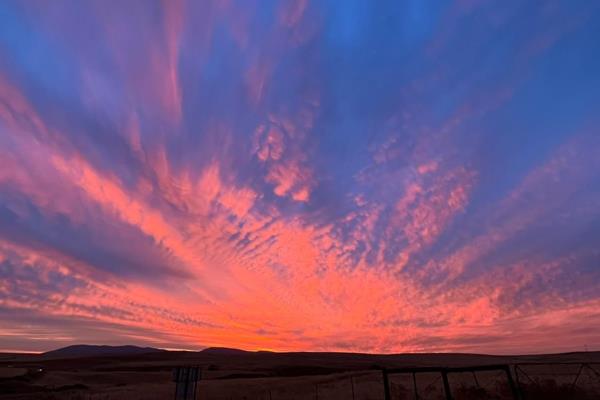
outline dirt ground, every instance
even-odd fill
[[[164,352],[166,353],[131,356],[58,359],[50,359],[29,355],[0,355],[0,398],[12,400],[36,399],[49,400],[105,400],[170,399],[174,397],[175,385],[172,381],[172,367],[180,365],[199,365],[203,371],[197,390],[198,400],[276,400],[325,399],[384,400],[382,368],[394,368],[436,366],[460,366],[533,362],[600,362],[600,353],[578,353],[542,356],[503,357],[457,354],[414,354],[387,356],[326,353],[250,353],[241,355]],[[576,400],[600,399],[600,378],[591,371],[581,374],[575,390],[568,391],[579,368],[533,366],[523,368],[519,376],[530,398]],[[455,374],[449,378],[455,400],[480,399],[493,399],[502,400],[512,398],[505,376],[496,372],[480,372],[475,375],[470,373]],[[411,374],[390,375],[390,392],[394,400],[415,399],[414,386],[418,389],[420,399],[443,399],[443,387],[439,374],[429,373],[415,376],[414,381]],[[589,392],[578,391],[580,386]]]

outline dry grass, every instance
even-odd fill
[[[381,365],[389,367],[448,365],[470,365],[513,360],[494,357],[465,355],[406,355],[390,358],[355,355],[317,354],[252,355],[243,357],[201,356],[194,354],[162,354],[149,357],[77,359],[73,360],[41,360],[30,358],[21,361],[9,360],[13,368],[6,368],[8,359],[0,372],[13,374],[0,379],[0,400],[40,399],[45,400],[160,400],[173,398],[175,386],[171,379],[171,368],[175,365],[200,365],[204,368],[203,377],[198,386],[198,400],[384,400],[382,372],[370,369]],[[533,378],[543,377],[536,381],[521,381],[528,400],[583,400],[600,399],[600,391],[593,387],[593,376],[582,376],[575,388],[571,389],[572,371],[560,378],[548,379],[558,372],[555,368],[536,367],[526,371]],[[512,398],[505,377],[493,372],[477,372],[477,379],[470,373],[454,373],[448,376],[455,400],[503,400]],[[417,374],[417,385],[420,400],[445,398],[439,373]],[[392,400],[414,400],[414,384],[411,374],[396,374],[389,377]],[[563,355],[559,360],[576,363],[581,356]],[[584,354],[585,361],[597,360],[599,355]],[[43,372],[37,372],[39,367],[43,367]]]
[[[198,400],[349,400],[384,400],[382,377],[380,373],[366,371],[352,374],[346,373],[322,376],[282,378],[220,379],[200,381],[198,388]],[[15,400],[33,399],[52,400],[150,400],[169,399],[173,397],[174,384],[167,382],[154,384],[145,382],[121,385],[97,384],[82,389],[72,386],[55,387],[53,392],[23,394],[5,398]],[[479,382],[479,386],[460,377],[453,377],[450,381],[454,400],[499,400],[512,399],[512,395],[507,384],[501,379],[485,382]],[[589,389],[585,389],[564,384],[560,385],[551,379],[539,385],[522,385],[527,400],[591,400],[600,398],[600,393]],[[443,389],[440,382],[432,375],[427,377],[420,377],[417,383],[420,399],[445,400]],[[415,398],[413,388],[412,377],[395,377],[390,383],[392,400],[411,400]]]
[[[26,368],[18,368],[4,367],[0,367],[0,378],[12,378],[24,375],[28,372]]]

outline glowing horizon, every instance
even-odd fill
[[[528,353],[600,350],[600,114],[600,5],[555,1],[540,6],[514,1],[343,1],[131,1],[111,7],[102,1],[62,2],[8,1],[0,2],[0,350],[45,351],[73,344],[130,344],[168,348],[230,347],[251,350],[295,351]]]

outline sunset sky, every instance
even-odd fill
[[[131,344],[183,349],[223,346],[252,350],[394,352],[445,351],[507,353],[600,350],[600,1],[423,1],[308,0],[78,1],[0,1],[0,351],[43,351],[76,343]]]

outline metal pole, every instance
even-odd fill
[[[412,374],[413,382],[413,384],[415,400],[419,400],[418,390],[416,380],[416,375],[414,371]]]
[[[480,385],[477,378],[475,371],[472,371],[472,374],[477,387],[480,387]]]
[[[598,378],[600,379],[600,373],[593,368],[589,363],[585,363],[585,366],[594,373],[597,377]]]
[[[384,399],[387,400],[391,400],[390,390],[389,386],[389,382],[387,372],[385,369],[382,369],[383,378],[384,390]]]
[[[452,400],[452,397],[446,371],[442,371],[442,377],[445,395],[446,399],[448,400]]]
[[[519,399],[523,399],[524,397],[523,391],[521,387],[521,383],[519,377],[519,367],[516,365],[513,366],[516,380],[516,384],[519,395]]]
[[[519,395],[511,374],[509,366],[506,366],[505,373],[506,373],[508,382],[514,399],[518,400],[519,399]]]
[[[173,372],[173,379],[175,382],[175,388],[174,399],[177,400],[178,387],[179,383],[179,370],[177,367]]]
[[[184,399],[187,400],[189,399],[188,394],[189,396],[190,386],[190,368],[186,368],[186,372],[185,379],[186,377],[185,384]]]
[[[353,400],[355,399],[355,395],[354,380],[354,376],[349,377],[351,378],[352,397]]]
[[[571,393],[574,391],[575,387],[576,384],[584,367],[584,363],[583,365],[582,363],[575,378],[572,384],[571,385],[570,391]]]

